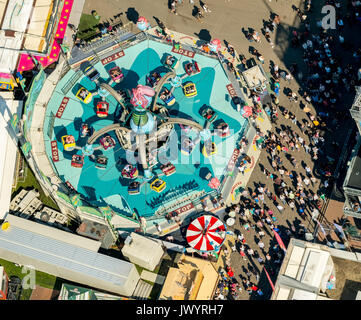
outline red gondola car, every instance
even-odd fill
[[[169,163],[162,165],[161,168],[162,172],[167,176],[169,176],[176,172],[176,170],[175,166],[171,163],[169,161]]]
[[[100,143],[103,147],[105,150],[110,149],[111,149],[116,145],[116,141],[109,135],[107,135],[105,136],[100,139]]]
[[[201,70],[197,62],[195,60],[192,64],[192,62],[186,64],[185,66],[185,70],[188,75],[193,75],[199,73]]]
[[[71,165],[73,167],[78,168],[82,168],[84,163],[84,157],[80,155],[75,154],[72,156]]]
[[[107,117],[108,115],[109,107],[109,103],[105,101],[101,101],[97,103],[97,110],[96,112],[98,117]]]

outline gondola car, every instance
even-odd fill
[[[174,96],[168,89],[164,88],[164,89],[160,95],[161,96],[159,96],[161,100],[166,103],[167,106],[172,106],[175,102],[176,101]]]
[[[217,147],[215,143],[213,142],[210,144],[205,144],[202,150],[202,154],[206,157],[208,157],[217,153]]]
[[[133,195],[139,194],[140,192],[140,183],[137,181],[133,181],[135,182],[131,182],[128,187],[128,194]]]
[[[105,101],[99,101],[97,104],[96,108],[97,108],[96,112],[97,116],[101,118],[109,116],[108,115],[109,107],[109,103]]]
[[[93,132],[93,128],[89,127],[90,126],[86,123],[84,123],[81,125],[80,132],[80,136],[83,138],[87,136],[91,136]]]
[[[182,153],[186,155],[190,155],[192,152],[195,146],[195,145],[191,138],[186,138],[182,140],[181,145],[181,153]]]
[[[164,62],[164,66],[168,67],[174,70],[175,69],[177,68],[179,64],[179,60],[175,57],[171,55],[169,55],[165,58]]]
[[[103,155],[98,155],[100,156],[97,156],[95,164],[95,167],[99,169],[104,169],[102,170],[106,169],[108,161],[108,158],[107,157]]]
[[[119,83],[124,79],[124,75],[120,68],[121,67],[115,66],[117,67],[114,67],[109,70],[109,74],[111,78],[115,83]]]
[[[188,75],[193,75],[199,73],[201,70],[197,62],[195,60],[192,64],[192,62],[186,64],[185,66],[185,70]]]
[[[162,165],[161,164],[161,169],[163,173],[167,176],[169,176],[176,172],[176,170],[175,166],[171,163],[169,161],[169,163]]]
[[[154,180],[150,185],[151,190],[155,191],[159,193],[163,191],[166,187],[166,182],[158,178]]]
[[[73,156],[72,154],[71,166],[77,168],[82,168],[84,163],[84,156],[75,154]]]
[[[121,173],[122,177],[123,178],[130,179],[134,179],[138,177],[138,172],[137,168],[132,166],[133,165],[127,164],[123,169]]]
[[[214,109],[209,106],[208,106],[201,112],[202,117],[210,122],[212,122],[217,118],[217,114],[214,110]]]
[[[62,143],[65,151],[72,151],[76,145],[74,136],[70,135],[66,135],[61,137]]]
[[[84,103],[87,104],[91,102],[92,100],[92,95],[88,90],[83,87],[81,87],[76,94],[76,97]]]
[[[152,87],[155,87],[161,79],[161,75],[157,72],[154,72],[150,74],[147,78],[147,84]]]
[[[105,136],[100,139],[100,143],[103,147],[105,150],[110,149],[111,149],[116,145],[116,141],[109,135],[107,135]]]
[[[186,97],[190,98],[193,97],[197,96],[197,91],[195,83],[191,82],[187,82],[183,87],[183,91]]]
[[[226,137],[230,135],[230,129],[228,124],[223,121],[222,123],[221,121],[221,123],[217,125],[217,130],[216,130],[218,135],[222,137]]]

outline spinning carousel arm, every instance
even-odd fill
[[[105,127],[100,129],[100,130],[94,132],[90,138],[89,138],[87,143],[89,144],[93,144],[98,138],[107,133],[114,130],[119,129],[130,132],[130,129],[123,127],[119,124],[112,124],[110,125]]]
[[[139,150],[140,162],[142,165],[144,170],[147,170],[148,168],[146,153],[145,136],[146,135],[142,134],[138,136],[139,138]]]
[[[176,73],[172,71],[165,74],[159,82],[154,89],[155,93],[154,99],[153,102],[151,109],[153,112],[157,100],[161,90],[163,86],[166,82],[169,79],[176,76]]]

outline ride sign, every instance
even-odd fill
[[[179,215],[180,214],[184,213],[194,208],[194,207],[193,203],[189,203],[189,204],[183,206],[177,209],[176,209],[169,214],[171,214],[175,213]]]
[[[55,162],[59,161],[59,155],[58,151],[57,142],[56,140],[52,141],[51,142],[51,146],[52,158],[53,162]]]
[[[229,93],[232,98],[237,97],[237,94],[232,84],[228,84],[226,87]]]
[[[104,66],[105,65],[124,56],[125,54],[123,50],[120,51],[109,56],[101,60],[101,62]]]
[[[173,47],[171,51],[174,53],[177,53],[183,55],[187,57],[192,58],[195,56],[195,52],[180,48],[181,49],[178,49],[174,47]]]
[[[68,97],[64,97],[62,100],[62,101],[60,105],[56,114],[57,119],[58,118],[61,118],[64,111],[66,107],[69,100],[69,98]]]
[[[234,168],[237,160],[240,154],[240,150],[238,149],[234,149],[234,150],[230,159],[227,167],[228,171],[232,171]]]

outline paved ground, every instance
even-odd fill
[[[104,19],[110,12],[115,15],[120,12],[127,12],[130,19],[136,18],[138,14],[144,16],[149,19],[152,25],[156,23],[151,17],[155,16],[163,22],[169,29],[192,35],[196,35],[205,40],[216,38],[230,42],[240,54],[244,54],[248,58],[252,57],[248,52],[250,45],[254,46],[265,58],[264,70],[269,73],[270,61],[278,65],[280,69],[287,69],[293,61],[301,62],[298,67],[303,70],[302,54],[300,49],[290,49],[288,41],[291,27],[298,27],[299,21],[291,5],[300,6],[300,1],[293,0],[289,1],[279,0],[268,1],[264,0],[246,0],[238,1],[208,0],[207,3],[212,12],[207,14],[202,24],[198,22],[191,16],[192,6],[185,0],[178,10],[178,15],[171,14],[167,8],[167,1],[141,0],[109,0],[101,2],[94,0],[88,0],[85,5],[84,12],[88,13],[95,8]],[[248,43],[241,29],[250,27],[258,31],[263,27],[263,20],[268,20],[271,12],[279,13],[281,20],[281,24],[278,29],[277,35],[272,34],[272,39],[275,44],[274,50],[262,35],[260,43]],[[273,186],[270,179],[266,180],[264,175],[260,169],[260,163],[270,171],[271,167],[267,158],[267,154],[263,151],[247,186],[254,189],[254,183],[263,182],[273,191]],[[288,227],[301,222],[297,214],[287,206],[285,211],[281,215],[270,201],[266,199],[266,203],[275,213],[278,225]],[[243,261],[238,252],[231,254],[231,262],[237,276],[244,273],[243,268],[250,264],[262,272],[261,267],[257,261],[249,260]],[[306,119],[306,115],[301,109],[299,103],[290,103],[282,92],[280,96],[280,105],[288,109],[295,114],[298,120]],[[245,236],[247,242],[253,249],[257,249],[255,238],[255,231],[252,229],[248,232],[241,228],[238,220],[234,228],[241,231]],[[302,150],[293,152],[299,164],[303,161],[313,169],[315,165],[310,156]],[[269,298],[271,291],[263,271],[258,285],[265,293],[264,298]],[[276,127],[289,126],[301,135],[301,131],[288,119],[281,117]],[[293,79],[290,85],[281,80],[281,92],[284,87],[290,87],[294,92],[298,92],[302,83]],[[341,129],[328,135],[329,141],[336,140],[342,142],[345,130]],[[270,231],[263,240],[266,253],[274,241]],[[244,290],[240,295],[240,299],[258,299],[258,297],[248,295]],[[309,216],[305,224],[312,233],[314,226]],[[345,106],[349,108],[352,97],[344,95]],[[285,166],[288,170],[293,170],[292,165],[282,155]],[[315,15],[320,16],[320,8],[315,8]],[[317,191],[319,182],[310,189]],[[305,170],[300,166],[298,170],[305,175]],[[316,20],[312,19],[311,28],[314,28]],[[315,109],[311,106],[311,113],[315,114]],[[291,184],[289,179],[285,177],[286,183]],[[257,282],[253,275],[252,281]],[[197,6],[198,1],[194,1]]]

